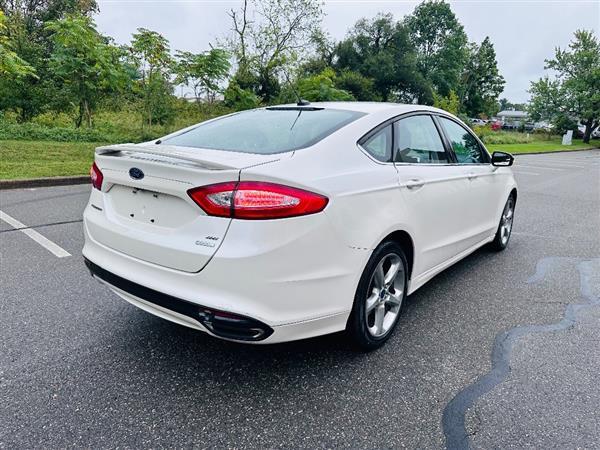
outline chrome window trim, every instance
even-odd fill
[[[365,133],[356,141],[356,145],[360,151],[368,157],[372,161],[380,165],[409,166],[424,166],[429,167],[442,166],[492,166],[491,161],[491,155],[485,146],[477,136],[467,127],[458,120],[451,116],[438,111],[420,110],[416,110],[399,114],[385,120]],[[467,132],[476,139],[480,147],[488,156],[489,162],[479,163],[466,163],[462,164],[457,162],[447,163],[411,163],[388,161],[389,162],[381,161],[372,156],[369,151],[364,148],[361,143],[384,127],[402,119],[415,115],[429,115],[435,123],[434,117],[444,117],[456,123],[466,129]],[[439,132],[443,143],[446,138],[445,130],[441,129]],[[449,156],[453,156],[454,152],[451,148]],[[394,132],[392,126],[392,133]]]
[[[365,149],[358,142],[356,145],[360,151],[372,161],[380,165],[408,166],[432,167],[455,166],[492,166],[491,163],[470,163],[466,164],[454,163],[419,163],[397,162],[387,162],[381,161],[375,158]]]

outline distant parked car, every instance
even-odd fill
[[[483,126],[487,124],[488,122],[482,119],[476,118],[471,118],[470,120],[473,125],[478,125]]]
[[[491,123],[491,128],[493,131],[497,131],[501,129],[502,127],[502,122],[498,121],[495,121]]]
[[[516,130],[520,127],[521,123],[518,121],[506,121],[502,123],[502,129],[507,130]]]
[[[551,132],[552,131],[554,127],[549,123],[544,121],[540,121],[542,122],[538,122],[534,123],[534,130],[543,130],[549,132]]]

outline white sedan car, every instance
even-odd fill
[[[405,298],[437,274],[487,243],[499,251],[508,246],[517,194],[510,154],[497,152],[490,156],[478,138],[457,118],[441,110],[425,106],[378,103],[302,103],[262,108],[217,118],[147,143],[98,147],[91,173],[93,188],[84,216],[85,244],[83,254],[90,273],[131,304],[158,316],[227,340],[271,344],[345,330],[362,349],[376,349],[389,338],[397,324]]]

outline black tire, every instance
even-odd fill
[[[362,351],[370,351],[381,347],[392,335],[397,325],[405,301],[408,284],[408,266],[406,257],[400,245],[392,241],[386,241],[378,246],[371,256],[361,276],[356,292],[352,311],[348,321],[346,330],[352,339],[354,344]],[[402,275],[399,270],[389,287],[382,289],[376,288],[377,280],[382,279],[385,286],[385,276],[393,273],[392,267],[399,263],[398,268],[402,270]],[[377,307],[374,307],[367,315],[367,297],[376,298]],[[383,318],[387,317],[388,329],[384,325],[384,320],[374,323],[380,315],[383,308]],[[380,262],[384,277],[374,274],[379,268]],[[374,330],[378,329],[378,325],[382,335],[374,335]],[[375,293],[375,288],[380,294],[379,298]],[[400,294],[400,284],[401,282],[402,288]]]
[[[495,251],[502,251],[507,248],[510,238],[512,231],[512,227],[514,218],[514,214],[516,203],[516,198],[514,194],[511,194],[508,199],[506,203],[502,213],[494,240],[490,243],[489,247]],[[509,220],[509,226],[507,236],[506,233],[506,228],[502,227],[506,225],[506,217],[508,208],[512,210]]]

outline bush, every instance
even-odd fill
[[[359,101],[381,101],[380,96],[375,92],[373,79],[367,77],[357,72],[349,70],[342,70],[335,78],[335,87],[347,92]]]
[[[335,73],[332,68],[327,68],[319,74],[298,80],[297,85],[298,91],[301,98],[310,101],[318,102],[321,101],[347,101],[354,100],[354,97],[348,92],[342,89],[336,88],[334,84],[336,77]]]
[[[474,132],[480,139],[484,140],[484,137],[498,132],[493,130],[491,124],[487,123],[489,124],[483,125],[472,125],[472,127],[471,127]]]
[[[553,129],[552,131],[541,128],[537,128],[532,131],[534,135],[536,140],[550,140],[555,138],[556,136]]]
[[[556,132],[560,135],[564,134],[569,130],[573,130],[575,136],[577,129],[578,131],[578,126],[577,121],[565,115],[559,115],[553,122],[554,128]]]
[[[260,105],[260,99],[251,90],[243,89],[236,83],[232,81],[224,92],[224,99],[225,105],[235,110],[245,110],[255,108]]]
[[[66,128],[73,127],[75,121],[73,115],[68,114],[63,112],[58,113],[52,112],[46,112],[32,118],[31,123],[37,124],[46,127],[61,127]]]
[[[460,101],[455,91],[451,90],[448,96],[444,97],[440,95],[435,92],[433,93],[434,105],[436,107],[446,111],[452,114],[457,115],[459,111],[460,105]],[[464,123],[469,123],[468,120]]]
[[[142,126],[143,119],[139,105],[135,104],[124,104],[120,111],[100,110],[93,117],[93,128],[75,128],[72,120],[68,114],[64,113],[55,114],[47,113],[36,116],[29,122],[20,124],[8,117],[0,118],[0,140],[41,140],[61,142],[105,142],[109,143],[140,142],[151,140],[213,117],[228,113],[232,111],[221,103],[207,104],[190,103],[184,100],[177,100],[174,106],[176,114],[171,124],[165,125]]]
[[[120,136],[106,134],[99,130],[83,128],[77,129],[73,127],[49,127],[29,122],[31,123],[18,124],[4,122],[0,122],[0,140],[43,140],[61,142],[119,142],[123,140]]]
[[[516,144],[527,143],[533,140],[531,137],[526,134],[522,133],[501,131],[497,131],[480,137],[484,143],[489,144]]]

